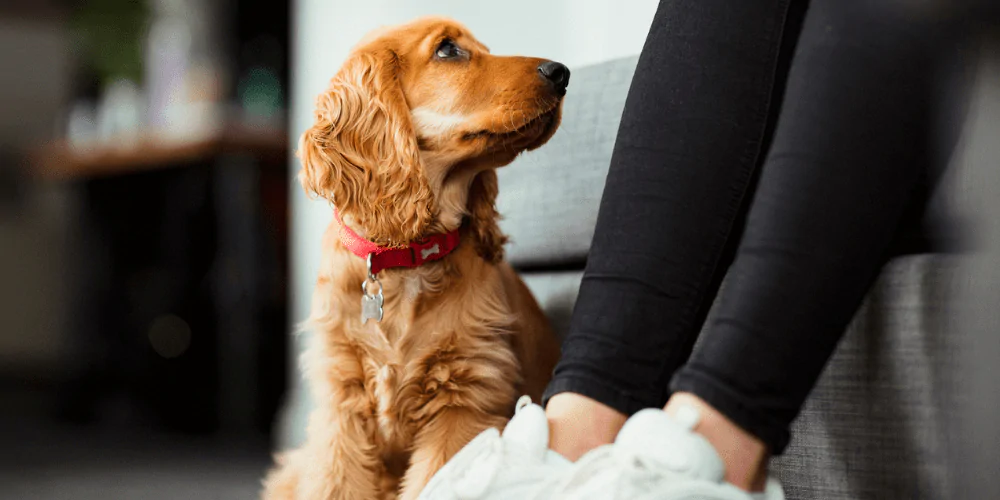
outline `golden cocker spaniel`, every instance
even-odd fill
[[[543,59],[494,56],[459,23],[439,18],[425,18],[370,34],[355,49],[317,101],[314,124],[302,136],[298,151],[303,165],[299,180],[307,191],[330,201],[337,213],[324,236],[322,261],[307,327],[315,333],[315,343],[304,356],[304,365],[317,407],[311,415],[305,445],[278,458],[278,465],[265,481],[265,499],[414,499],[433,474],[455,453],[485,428],[504,426],[520,393],[539,399],[559,354],[557,342],[533,297],[503,257],[505,238],[498,226],[496,168],[508,164],[521,152],[542,146],[556,131],[570,74],[564,65]]]

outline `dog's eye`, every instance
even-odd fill
[[[435,52],[435,56],[440,59],[452,59],[460,57],[464,55],[464,51],[460,48],[450,39],[446,39],[440,43]]]

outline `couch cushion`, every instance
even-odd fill
[[[948,451],[946,446],[947,418],[944,408],[948,388],[946,375],[956,369],[952,346],[955,338],[948,334],[948,298],[955,282],[957,258],[938,254],[896,258],[885,269],[859,311],[792,429],[793,439],[785,454],[774,462],[789,499],[949,498]]]
[[[522,278],[547,316],[554,331],[561,340],[569,329],[569,323],[571,315],[578,293],[583,273],[580,269],[575,271],[522,273]]]
[[[564,104],[562,124],[550,142],[541,148],[523,155],[510,165],[499,170],[500,188],[498,207],[505,218],[500,225],[511,239],[507,255],[514,266],[563,265],[569,263],[580,263],[585,260],[593,234],[598,208],[623,107],[637,59],[633,57],[572,70],[571,82]]]

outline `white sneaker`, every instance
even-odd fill
[[[549,433],[547,418],[541,406],[531,403],[530,397],[524,396],[517,402],[515,415],[508,424],[503,433],[491,428],[481,433],[462,449],[443,467],[433,477],[417,499],[426,500],[548,500],[555,485],[572,468],[572,463],[557,453],[548,449]]]
[[[618,435],[614,444],[600,447],[586,454],[560,482],[548,498],[563,500],[604,500],[627,499],[662,500],[784,500],[782,486],[774,479],[769,477],[765,492],[756,494],[747,493],[724,481],[724,465],[714,448],[701,436],[691,431],[700,419],[697,410],[685,406],[674,418],[661,410],[649,409],[638,412],[629,419]]]
[[[765,493],[750,494],[724,481],[724,465],[714,449],[703,437],[691,431],[700,419],[697,410],[683,407],[675,418],[660,410],[643,410],[631,417],[620,432],[614,444],[603,446],[588,453],[574,464],[548,448],[548,423],[542,408],[525,397],[519,400],[516,413],[501,436],[495,428],[484,431],[455,455],[431,480],[420,495],[419,500],[728,500],[785,500],[782,488],[774,478],[768,480]]]

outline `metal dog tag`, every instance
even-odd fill
[[[361,284],[362,293],[361,310],[361,320],[362,324],[366,324],[369,319],[373,319],[377,322],[380,322],[383,316],[383,291],[381,282],[377,278],[376,274],[372,273],[371,255],[369,255],[367,261],[367,266],[368,270],[367,277]],[[370,283],[374,284],[378,286],[376,293],[370,294],[368,288]]]
[[[361,321],[364,325],[369,319],[373,319],[377,322],[380,322],[383,316],[383,295],[382,295],[381,286],[379,290],[375,295],[368,295],[367,293],[363,295],[361,305]]]
[[[369,319],[373,319],[377,322],[380,322],[383,316],[383,291],[381,282],[377,279],[377,274],[372,272],[372,254],[369,254],[366,259],[367,273],[367,277],[362,283],[361,320],[362,324],[366,324]],[[370,294],[368,290],[369,283],[376,284],[378,287],[376,294]]]

